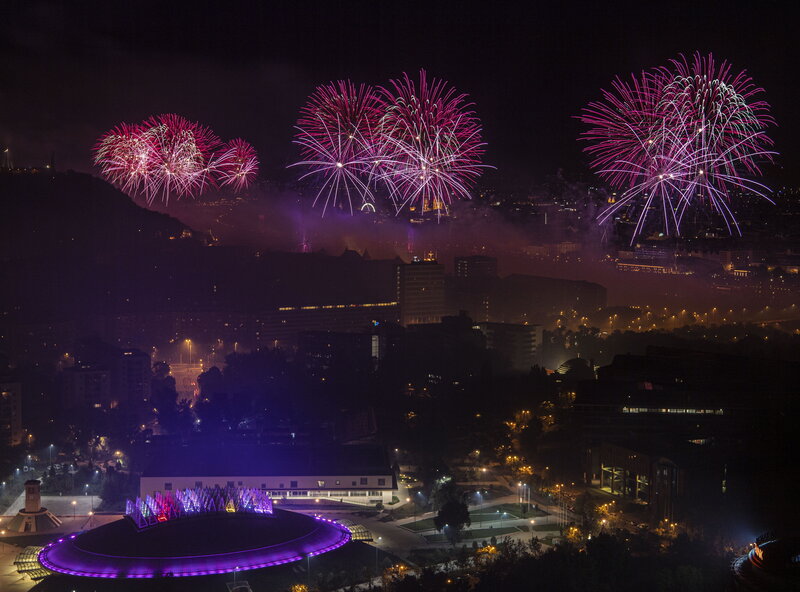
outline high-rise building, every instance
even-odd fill
[[[457,279],[472,280],[496,278],[498,271],[497,261],[496,257],[480,256],[455,257],[455,274]]]
[[[14,446],[20,444],[23,438],[22,417],[22,408],[21,385],[17,382],[0,382],[0,446]]]
[[[150,356],[140,350],[130,349],[119,353],[114,361],[111,376],[111,392],[118,400],[127,402],[136,405],[144,403],[150,399],[152,373]]]
[[[415,260],[408,264],[401,264],[397,266],[396,277],[397,296],[400,306],[400,316],[402,325],[426,323],[438,323],[446,313],[445,304],[445,289],[444,266],[432,259]]]
[[[113,406],[110,385],[110,373],[108,369],[90,364],[77,364],[66,369],[61,373],[62,389],[61,405],[63,409],[72,409],[76,408],[85,409],[90,407],[99,408],[107,408]]]
[[[487,349],[495,350],[510,363],[510,368],[515,371],[529,371],[532,366],[541,364],[542,325],[532,325],[484,322],[475,325],[485,335]]]
[[[449,294],[456,309],[466,311],[470,317],[477,321],[485,322],[491,320],[490,313],[492,298],[499,280],[497,273],[497,258],[485,256],[465,256],[455,258],[455,277]]]

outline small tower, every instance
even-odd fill
[[[41,482],[38,480],[29,480],[25,482],[25,506],[24,511],[28,513],[35,513],[41,511],[41,492],[40,494]]]
[[[61,520],[44,507],[41,506],[41,497],[40,488],[42,483],[38,480],[27,480],[25,484],[25,506],[10,520],[6,529],[11,532],[23,534],[42,532],[55,529],[62,525]]]

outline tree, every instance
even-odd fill
[[[470,525],[471,521],[467,505],[464,501],[450,499],[442,506],[434,520],[435,527],[440,531],[444,530],[444,534],[453,546],[460,538],[460,534],[463,528]]]
[[[151,394],[150,401],[158,416],[159,424],[163,427],[165,431],[172,432],[176,431],[177,421],[177,395],[175,379],[170,374],[170,366],[165,362],[157,362],[153,367],[153,372],[151,380]]]

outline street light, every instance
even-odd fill
[[[378,546],[383,537],[379,536],[376,541],[375,548],[375,564],[376,578],[379,574],[378,569]]]
[[[77,503],[74,499],[73,501],[72,499],[71,504],[73,507],[73,519],[75,519],[76,515],[76,507]]]
[[[52,442],[49,446],[49,464],[52,465],[52,452],[54,444],[53,446]]]

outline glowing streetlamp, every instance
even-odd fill
[[[376,578],[379,574],[378,569],[378,546],[383,537],[379,536],[378,537],[375,546],[375,562]]]

